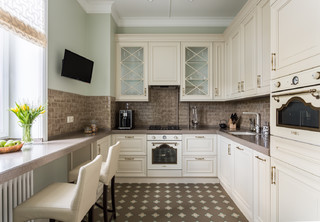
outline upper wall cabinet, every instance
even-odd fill
[[[271,7],[271,31],[272,63],[272,77],[273,79],[304,70],[320,65],[320,15],[319,11],[320,9],[320,0],[314,0],[303,1],[299,0],[279,0],[275,1],[271,1],[274,2]]]
[[[180,86],[181,92],[180,97],[181,101],[207,101],[213,99],[212,88],[212,42],[181,42],[182,52],[182,73],[181,77],[182,81],[181,88]]]
[[[120,42],[122,43],[117,43],[117,60],[116,93],[116,101],[148,101],[148,93],[147,70],[147,52],[147,43],[141,43],[143,42],[136,43],[132,42],[128,43]]]
[[[225,43],[223,42],[214,42],[213,45],[213,81],[214,99],[217,100],[224,99],[225,97],[225,86],[224,82],[225,78],[225,65],[224,61],[225,55]]]
[[[150,42],[149,45],[149,85],[180,85],[180,42]]]

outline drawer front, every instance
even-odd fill
[[[215,177],[217,176],[216,157],[214,156],[210,157],[206,156],[188,156],[184,156],[183,159],[183,176],[186,177]]]
[[[119,177],[146,177],[146,156],[121,156],[119,157],[118,166],[118,170],[116,176]]]
[[[146,135],[144,134],[127,134],[129,135],[121,134],[116,134],[112,136],[113,140],[113,144],[119,141],[121,142],[120,147],[120,155],[146,155]]]
[[[210,135],[207,134],[203,135],[183,135],[183,155],[216,155],[216,135]]]
[[[319,146],[317,146],[305,143],[289,140],[274,136],[271,136],[271,141],[270,146],[271,150],[270,152],[272,157],[283,161],[299,168],[307,171],[320,177],[320,150]]]
[[[103,161],[107,161],[106,160],[111,141],[111,136],[109,136],[111,135],[107,136],[97,141],[97,154],[101,154],[103,158]]]

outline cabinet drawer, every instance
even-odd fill
[[[145,177],[146,175],[146,156],[121,156],[119,157],[118,166],[118,170],[116,176],[119,177]]]
[[[101,154],[103,158],[103,161],[106,161],[107,156],[110,145],[111,140],[111,136],[109,136],[111,135],[107,136],[97,141],[97,154]]]
[[[139,134],[126,134],[128,135],[122,134],[116,134],[114,135],[113,136],[113,144],[119,141],[121,142],[120,147],[120,155],[146,155],[146,136],[144,133],[143,135]]]
[[[216,169],[216,157],[214,156],[210,157],[200,156],[188,156],[184,156],[183,159],[183,176],[186,177],[213,177],[217,176]]]
[[[215,135],[211,135],[205,134],[207,135],[183,135],[183,143],[184,141],[183,148],[183,155],[216,155],[216,145],[215,140],[216,142],[216,137]]]

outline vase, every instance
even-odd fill
[[[34,143],[33,142],[31,134],[32,126],[32,124],[22,124],[21,126],[23,130],[22,137],[22,141],[26,144],[24,145],[30,144]]]

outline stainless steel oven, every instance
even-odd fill
[[[271,110],[271,134],[273,135],[308,143],[320,145],[320,68],[318,68],[294,74],[277,79],[272,81]]]
[[[156,134],[154,135],[147,135],[147,139],[148,165],[148,169],[181,169],[181,151],[182,135],[161,135]]]

